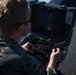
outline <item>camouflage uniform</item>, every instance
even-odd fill
[[[0,75],[45,75],[45,71],[43,65],[33,57],[29,55],[26,51],[22,50],[24,49],[20,47],[19,44],[17,44],[14,40],[3,37],[0,37]]]
[[[48,69],[47,74],[46,74],[46,70],[42,64],[40,63],[42,62],[40,62],[26,52],[17,42],[12,39],[7,38],[3,37],[0,37],[0,75],[63,75],[59,72],[57,74],[53,74],[53,72],[52,71]]]

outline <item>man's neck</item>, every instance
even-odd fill
[[[19,43],[20,39],[20,38],[17,34],[15,35],[16,34],[9,35],[5,35],[7,34],[0,33],[0,36],[2,36],[13,39],[14,40],[18,43]]]

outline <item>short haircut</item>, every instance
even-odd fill
[[[0,0],[0,28],[1,32],[8,34],[11,34],[16,28],[17,27],[22,23],[25,23],[26,21],[26,12],[28,8],[28,2],[25,0]]]

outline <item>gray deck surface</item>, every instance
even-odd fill
[[[63,64],[60,65],[59,70],[65,75],[76,75],[76,23],[75,21],[75,26],[73,28],[73,32],[71,41],[69,47],[67,55],[63,63]]]

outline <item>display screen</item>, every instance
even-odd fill
[[[32,20],[31,21],[31,31],[39,34],[47,37],[56,38],[61,38],[65,37],[66,33],[66,26],[65,22],[66,16],[66,11],[65,11],[61,9],[54,8],[50,7],[46,7],[37,5],[33,5],[31,11]]]

